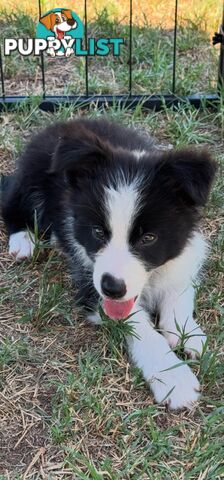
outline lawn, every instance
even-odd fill
[[[73,300],[73,288],[66,272],[64,260],[56,251],[37,247],[34,259],[18,264],[8,256],[6,233],[2,222],[0,226],[0,404],[0,480],[68,480],[72,479],[95,480],[217,480],[224,478],[223,452],[224,448],[224,355],[223,254],[224,246],[223,225],[224,107],[222,99],[215,110],[202,108],[199,112],[187,104],[175,109],[164,108],[161,112],[144,112],[140,105],[133,111],[114,106],[105,110],[108,116],[127,125],[133,125],[156,136],[163,147],[193,145],[210,149],[219,164],[219,171],[201,227],[211,246],[210,255],[202,275],[201,287],[197,291],[196,313],[200,323],[208,335],[208,346],[200,361],[196,361],[194,367],[202,385],[202,399],[194,411],[168,412],[165,407],[156,405],[140,373],[128,360],[123,342],[114,342],[108,329],[89,325],[76,309]],[[178,57],[182,63],[178,68],[178,92],[183,93],[215,90],[218,50],[209,45],[210,32],[203,25],[202,19],[192,19],[183,21],[178,42]],[[64,120],[79,115],[100,116],[105,111],[92,105],[89,111],[79,111],[75,105],[68,108],[61,106],[54,115],[39,111],[37,99],[32,98],[30,103],[2,113],[0,119],[0,172],[5,173],[13,170],[18,156],[31,133],[57,119]],[[146,25],[135,26],[134,54],[135,64],[134,88],[136,92],[170,90],[172,32],[169,26],[158,28],[150,22]],[[4,63],[7,90],[11,93],[41,92],[38,65],[32,60],[22,60],[15,56]],[[91,92],[125,91],[125,72],[128,68],[126,50],[120,64],[111,59],[94,67],[95,59],[90,66]],[[80,94],[84,88],[84,64],[72,60],[73,64],[62,62],[65,67],[59,81],[56,75],[56,66],[52,61],[48,65],[48,85],[52,81],[55,92],[69,91]],[[29,33],[34,32],[34,18],[29,10],[16,16],[9,12],[0,20],[4,36],[22,33],[25,24]],[[96,35],[127,31],[127,25],[109,17],[105,9],[89,26]]]
[[[174,1],[164,2],[151,2],[140,1],[133,3],[133,29],[132,56],[133,72],[132,77],[133,85],[132,92],[136,94],[168,93],[172,88],[173,50]],[[217,67],[219,47],[213,47],[211,43],[212,34],[218,30],[221,19],[221,3],[213,0],[205,1],[199,0],[196,8],[192,1],[179,1],[177,48],[176,89],[177,94],[190,94],[196,92],[212,92],[216,90],[217,82]],[[89,2],[88,27],[88,36],[96,38],[104,37],[117,37],[125,39],[125,44],[121,48],[121,54],[118,58],[111,55],[105,57],[89,57],[89,93],[127,93],[129,88],[128,76],[129,72],[129,10],[127,0],[120,2],[104,2],[98,0],[93,8],[94,2]],[[79,95],[85,93],[85,57],[78,57],[52,59],[48,57],[45,61],[46,94],[74,94]],[[14,51],[12,55],[4,58],[4,65],[5,87],[6,94],[42,94],[42,81],[40,65],[40,59],[31,56],[23,57]],[[38,2],[20,2],[19,7],[17,2],[6,3],[0,0],[0,17],[1,40],[8,38],[35,37],[38,14],[37,10],[31,10]],[[57,5],[53,2],[42,2],[42,11]],[[77,5],[76,12],[83,19],[83,3]],[[10,11],[10,4],[15,6]]]

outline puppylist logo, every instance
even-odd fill
[[[69,57],[73,55],[80,56],[105,56],[111,53],[115,56],[120,55],[120,47],[124,42],[124,38],[88,38],[85,47],[83,42],[84,34],[84,27],[82,22],[78,15],[69,9],[63,8],[56,8],[45,13],[39,20],[36,33],[36,38],[18,38],[8,38],[4,40],[4,55],[9,56],[12,52],[17,51],[24,56],[34,55],[37,56],[45,51],[52,57]]]

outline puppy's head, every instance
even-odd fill
[[[60,11],[62,12],[52,12],[47,15],[43,16],[40,20],[41,23],[49,30],[50,30],[55,33],[56,39],[57,37],[60,41],[63,37],[64,39],[65,32],[67,32],[71,30],[72,29],[76,28],[77,24],[72,15],[72,14],[71,10],[66,10],[64,9]]]
[[[136,299],[141,293],[146,282],[154,270],[180,254],[193,232],[199,219],[200,208],[206,203],[216,168],[214,163],[206,151],[179,150],[162,153],[146,152],[139,162],[134,153],[119,148],[115,149],[111,144],[106,143],[83,128],[73,138],[69,136],[61,139],[55,154],[52,170],[60,175],[64,171],[68,190],[66,197],[71,214],[74,219],[74,239],[84,250],[86,257],[93,264],[93,280],[95,288],[103,300],[103,307],[107,314],[113,318],[126,318],[131,311]]]

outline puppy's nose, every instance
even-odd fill
[[[123,297],[126,293],[126,287],[125,283],[122,279],[118,279],[114,277],[108,273],[106,273],[102,276],[101,283],[101,288],[103,293],[108,297],[114,299],[119,299]]]
[[[73,19],[68,19],[67,21],[68,25],[73,26],[75,22],[75,20]]]

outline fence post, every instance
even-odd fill
[[[129,94],[131,97],[132,93],[132,41],[133,41],[132,37],[133,25],[133,9],[132,0],[130,0],[129,7]]]
[[[222,24],[221,23],[220,31],[221,36],[220,53],[219,63],[218,80],[218,91],[223,90],[224,84],[224,1],[223,3]]]
[[[84,12],[85,30],[85,47],[87,51],[88,45],[88,33],[87,29],[88,27],[87,22],[88,24],[87,4],[87,0],[84,0]],[[86,97],[90,96],[89,95],[89,85],[88,66],[88,55],[86,55],[85,60],[85,81]]]
[[[40,59],[40,64],[42,79],[42,89],[43,97],[45,100],[46,94],[45,77],[45,70],[44,59],[44,55],[42,51],[41,50]],[[38,0],[39,19],[39,21],[42,15],[41,0]]]
[[[2,96],[4,100],[5,96],[5,91],[4,78],[3,65],[2,54],[1,49],[1,45],[0,47],[0,72],[1,80]]]
[[[175,94],[176,84],[176,58],[177,40],[177,24],[178,6],[178,0],[175,0],[175,7],[174,32],[173,52],[173,70],[172,89],[172,93]]]

